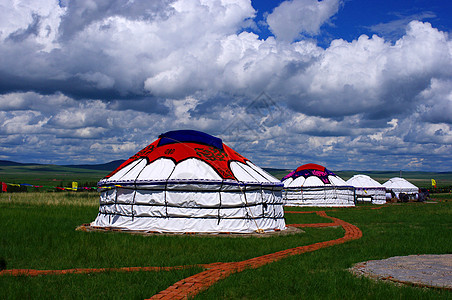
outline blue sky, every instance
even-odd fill
[[[131,156],[157,138],[160,133],[178,129],[200,130],[216,136],[260,166],[292,169],[304,163],[319,163],[332,170],[409,170],[452,171],[452,9],[448,1],[415,1],[300,0],[286,1],[213,0],[109,1],[6,1],[0,5],[0,159],[27,162],[63,164],[102,163]]]
[[[406,25],[413,20],[425,21],[431,23],[434,27],[447,32],[451,31],[452,25],[452,4],[447,1],[441,0],[414,0],[386,1],[373,0],[365,1],[348,0],[342,1],[338,12],[331,19],[329,24],[325,24],[322,28],[322,33],[318,43],[324,47],[328,47],[331,40],[339,38],[344,40],[351,41],[363,34],[369,35],[378,34],[383,37],[391,39],[398,38],[404,33]],[[257,12],[256,17],[256,21],[265,21],[265,16],[271,12],[284,1],[255,1],[251,2]],[[266,38],[273,33],[265,26],[259,26],[258,34],[262,38]],[[379,31],[380,27],[389,31]]]

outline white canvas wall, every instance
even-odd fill
[[[386,204],[386,190],[384,186],[378,182],[366,175],[360,174],[354,176],[345,182],[348,184],[355,187],[357,201],[368,202],[374,204]]]
[[[310,187],[288,188],[287,187],[283,193],[285,206],[304,206],[327,207],[342,207],[355,206],[354,199],[354,189],[350,187],[318,186],[320,187]]]
[[[386,189],[387,190],[394,192],[398,198],[400,193],[403,193],[417,197],[418,191],[419,193],[419,188],[414,185],[403,178],[396,177],[388,180],[387,182],[383,183],[383,185]]]
[[[264,231],[281,230],[285,229],[284,215],[282,201],[281,186],[272,186],[263,187],[256,185],[241,188],[237,185],[198,184],[196,189],[191,190],[193,185],[173,183],[157,186],[153,186],[152,189],[116,188],[102,191],[100,201],[100,208],[98,216],[91,226],[122,228],[128,230],[133,230],[159,232],[180,232],[223,233],[221,232],[244,233],[254,232],[259,229]]]
[[[342,207],[355,206],[354,191],[354,187],[348,186],[344,180],[337,176],[328,175],[328,179],[332,184],[325,184],[322,180],[315,176],[310,176],[306,178],[302,176],[295,178],[297,179],[289,178],[283,182],[285,188],[283,193],[284,203],[285,206],[305,206],[328,207]]]

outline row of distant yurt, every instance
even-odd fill
[[[190,130],[181,130],[164,133],[152,143],[127,160],[115,170],[98,182],[98,186],[101,191],[99,213],[95,220],[90,225],[94,228],[113,228],[136,231],[179,233],[195,232],[200,233],[243,233],[277,231],[286,229],[283,206],[335,206],[346,207],[355,205],[355,192],[357,198],[377,204],[384,203],[385,187],[363,175],[355,176],[346,182],[338,176],[324,167],[316,164],[303,165],[291,172],[280,181],[257,166],[224,144],[221,139],[202,132]],[[407,192],[405,189],[395,193]]]
[[[354,187],[349,185],[341,178],[324,167],[316,164],[307,164],[299,167],[287,175],[282,179],[285,189],[284,194],[285,204],[288,206],[319,206],[340,207],[355,206],[354,191]]]
[[[286,206],[320,206],[332,207],[336,206],[345,207],[355,205],[355,200],[358,202],[368,202],[374,204],[385,204],[389,199],[394,198],[400,199],[401,194],[407,199],[416,199],[418,196],[419,189],[413,184],[402,178],[395,177],[382,184],[368,176],[363,174],[355,175],[347,181],[345,181],[335,174],[322,166],[314,164],[307,164],[300,167],[293,171],[282,179],[285,188],[283,193]]]

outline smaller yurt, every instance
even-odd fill
[[[283,194],[285,206],[313,206],[336,207],[355,206],[354,191],[354,187],[350,186],[341,178],[321,165],[315,164],[306,164],[299,167],[285,176],[282,180],[284,184],[284,190]]]
[[[369,202],[373,204],[386,204],[386,188],[381,184],[367,175],[360,174],[358,175],[354,175],[353,177],[346,181],[347,184],[355,187],[356,197],[357,202]]]
[[[97,185],[101,191],[99,213],[90,226],[94,228],[113,228],[121,230],[172,233],[247,233],[285,230],[285,226],[282,194],[283,184],[278,180],[224,144],[221,139],[202,132],[190,130],[180,130],[163,133],[156,140],[127,160],[123,164],[100,181]]]
[[[408,199],[416,199],[418,198],[419,188],[408,181],[406,179],[398,177],[395,177],[390,179],[382,185],[386,188],[387,192],[391,192],[395,194],[395,195],[398,199],[402,200],[404,199],[400,199],[400,194],[402,193],[407,196]]]

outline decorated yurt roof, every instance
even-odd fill
[[[407,189],[418,190],[418,187],[406,180],[406,179],[398,177],[395,177],[390,179],[382,185],[389,189]]]
[[[282,179],[286,187],[299,186],[322,186],[326,185],[341,186],[347,186],[347,183],[341,178],[331,171],[327,169],[323,166],[317,164],[309,163],[301,166],[291,172]]]
[[[347,180],[346,183],[357,188],[384,188],[382,184],[373,179],[369,176],[368,175],[358,174]]]
[[[180,130],[176,131],[170,131],[160,135],[159,138],[144,148],[127,160],[123,164],[100,181],[98,185],[106,185],[133,181],[142,183],[156,181],[202,180],[248,182],[271,184],[281,184],[278,180],[223,143],[221,139],[202,132],[191,130]]]

